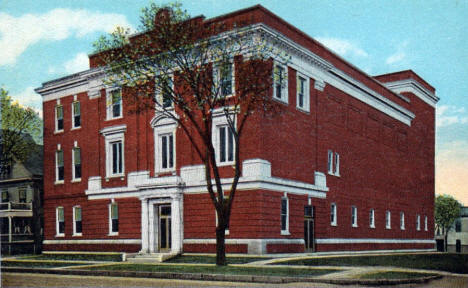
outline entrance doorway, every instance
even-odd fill
[[[305,251],[308,252],[314,252],[315,250],[314,228],[314,211],[313,206],[310,205],[306,205],[304,209],[304,231]]]
[[[171,205],[159,205],[159,229],[158,238],[159,236],[158,243],[158,250],[161,252],[165,252],[170,250],[171,248],[172,237],[171,228]]]

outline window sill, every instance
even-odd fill
[[[61,238],[65,237],[65,234],[58,234],[54,236],[57,238]]]
[[[357,224],[353,224],[352,227],[353,228],[358,228],[358,225]]]
[[[384,229],[391,230],[391,227],[387,227]]]
[[[406,229],[404,228],[400,228],[400,230],[404,231]]]
[[[176,169],[174,168],[170,168],[172,169],[163,169],[155,170],[155,175],[158,176],[160,175],[158,174],[167,174],[172,173],[172,175],[176,175]]]
[[[342,175],[328,171],[327,174],[332,176],[339,177]]]
[[[229,230],[225,230],[225,235],[229,235],[230,233],[230,231]]]
[[[220,167],[229,166],[233,166],[234,168],[235,162],[233,161],[229,161],[231,162],[217,162],[217,166]]]
[[[337,223],[330,223],[330,225],[336,227],[337,225]]]
[[[72,237],[81,237],[82,235],[82,233],[75,233],[77,234],[73,234]]]
[[[112,118],[107,117],[105,120],[106,121],[110,121],[120,119],[124,118],[122,117],[124,116],[121,116]]]
[[[302,108],[298,106],[296,106],[296,109],[300,111],[301,112],[308,114],[310,114],[310,109]]]
[[[375,226],[370,226],[371,229],[375,229]]]
[[[56,181],[55,180],[54,185],[59,185],[64,184],[64,180],[58,180],[60,181]]]
[[[80,130],[81,128],[81,126],[77,126],[79,127],[74,127],[70,129],[71,131],[76,130]]]
[[[286,100],[288,97],[288,95],[285,95],[285,97],[286,99],[281,98],[281,99],[274,96],[272,98],[273,100],[285,105],[289,105],[288,101]]]
[[[289,231],[285,230],[282,230],[281,233],[281,235],[291,235]]]
[[[120,234],[117,232],[112,232],[107,235],[109,236],[117,236]]]
[[[73,179],[69,182],[73,183],[77,183],[81,182],[81,178],[76,178],[78,179]]]
[[[105,179],[107,183],[110,179],[121,178],[120,180],[124,180],[125,178],[125,174],[117,174],[119,175],[115,174],[117,175],[113,175],[107,176]]]
[[[64,132],[64,130],[55,130],[53,134],[55,134],[53,135],[59,134]]]

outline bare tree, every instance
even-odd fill
[[[140,33],[131,35],[130,31],[119,28],[114,33],[102,37],[94,43],[99,61],[106,67],[108,85],[124,86],[130,93],[123,93],[123,97],[130,103],[136,112],[148,109],[154,109],[177,122],[179,127],[183,130],[198,156],[204,164],[207,189],[217,214],[216,241],[216,265],[226,265],[225,250],[225,230],[228,226],[239,179],[241,174],[240,165],[241,138],[248,121],[255,112],[265,116],[272,116],[282,111],[281,107],[272,100],[272,82],[283,84],[285,71],[275,71],[272,59],[287,62],[288,56],[280,53],[261,36],[245,26],[213,21],[208,24],[200,17],[191,18],[177,3],[164,6],[153,4],[142,10]],[[224,135],[228,147],[225,154],[218,155],[212,137],[214,117],[225,117],[228,128]],[[229,189],[223,189],[219,168],[220,157],[233,163],[233,177]]]

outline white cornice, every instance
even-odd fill
[[[383,83],[386,87],[397,93],[407,92],[412,93],[418,97],[431,106],[435,107],[439,99],[434,93],[423,86],[420,83],[413,79],[405,79],[405,80]]]
[[[408,243],[429,244],[434,244],[436,240],[432,239],[393,239],[359,238],[319,238],[315,240],[317,244],[351,244],[372,243],[399,244],[404,243]]]
[[[124,124],[120,125],[106,127],[100,130],[101,131],[99,132],[105,136],[113,134],[122,133],[124,133],[126,130],[126,125]]]

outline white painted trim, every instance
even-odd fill
[[[357,206],[353,205],[351,206],[352,212],[351,210],[352,214],[351,212],[352,227],[354,228],[358,227],[358,211]]]
[[[82,218],[83,218],[82,215],[82,211],[81,206],[77,205],[75,206],[73,206],[72,213],[73,211],[73,216],[72,214],[73,220],[73,232],[72,236],[82,236],[82,232],[78,233],[76,231],[76,222],[75,215],[75,211],[78,207],[81,211],[81,221],[83,225]]]
[[[117,236],[119,235],[119,231],[115,232],[112,231],[112,213],[111,208],[112,210],[112,205],[116,205],[118,210],[116,211],[119,211],[118,203],[115,202],[114,199],[111,199],[111,203],[108,204],[108,233],[109,231],[108,236]],[[119,212],[117,215],[117,219],[120,221]],[[119,229],[120,227],[120,222],[119,224]]]
[[[116,126],[112,126],[101,129],[100,133],[105,137],[106,165],[106,178],[117,177],[123,177],[125,174],[125,136],[124,134],[126,130],[126,125],[120,125]],[[112,147],[111,143],[118,142],[121,141],[122,151],[122,173],[112,173]]]
[[[282,219],[282,215],[284,215],[281,213],[282,203],[283,200],[286,200],[286,217],[285,230],[281,229],[281,235],[290,235],[289,228],[290,215],[289,200],[287,196],[287,193],[284,193],[284,195],[281,199],[280,205],[280,219]],[[282,228],[282,224],[280,221],[281,225],[280,227]]]
[[[155,144],[154,155],[155,173],[161,173],[174,172],[176,169],[177,158],[176,139],[177,122],[173,119],[162,115],[156,118],[155,123],[151,122],[152,127],[153,125],[154,146]],[[172,134],[173,140],[173,167],[166,168],[162,168],[162,159],[160,159],[162,152],[162,136],[166,136]]]
[[[265,242],[268,244],[304,244],[304,239],[289,239],[285,238],[285,239],[278,238],[278,239],[274,238],[270,239],[239,239],[227,238],[229,239],[225,239],[225,243],[228,244],[252,244],[253,242],[260,241]],[[183,240],[183,244],[216,244],[216,239],[211,238],[197,239],[191,238],[193,239],[185,239]]]
[[[228,115],[227,116],[222,108],[215,109],[212,113],[212,140],[213,146],[215,150],[216,155],[215,156],[218,167],[234,165],[235,161],[235,155],[237,147],[236,148],[235,139],[233,139],[233,161],[228,161],[228,158],[225,162],[220,162],[220,143],[219,139],[220,135],[220,128],[224,126],[227,130],[226,131],[226,136],[228,136],[230,130],[227,117],[234,118],[230,120],[234,123],[234,125],[237,130],[237,121],[236,112],[232,106],[227,107],[228,111]],[[228,151],[227,145],[228,141],[228,137],[225,138],[226,142],[226,152]],[[226,159],[229,155],[226,153]]]
[[[391,82],[381,83],[386,87],[397,93],[407,92],[412,93],[428,104],[432,107],[435,107],[439,99],[435,94],[426,88],[414,79],[407,79]]]
[[[81,152],[81,148],[77,146],[77,142],[75,140],[74,146],[71,151],[72,151],[72,178],[71,182],[80,182],[81,180],[81,176],[78,178],[75,177],[75,149],[80,149],[80,165],[82,165],[81,162],[82,162]]]
[[[81,127],[81,109],[81,105],[80,101],[77,101],[76,96],[77,96],[75,93],[74,97],[74,101],[71,104],[71,119],[72,125],[71,130],[80,129]],[[80,124],[79,126],[75,126],[75,117],[74,106],[77,102],[80,107]]]
[[[56,233],[55,237],[64,237],[65,235],[65,230],[63,233],[59,233],[59,219],[58,214],[59,216],[58,210],[61,208],[63,211],[64,217],[64,221],[63,221],[65,224],[65,211],[63,206],[59,206],[57,207],[56,208]]]
[[[386,244],[400,244],[404,243],[427,244],[434,244],[436,240],[432,239],[387,239],[367,238],[320,238],[315,240],[317,244],[359,244],[363,243]]]
[[[387,210],[385,213],[385,228],[387,229],[391,229],[391,211]]]
[[[119,87],[111,87],[106,89],[106,120],[113,120],[123,118],[123,90]],[[121,96],[119,110],[119,116],[114,117],[113,114],[113,107],[114,103],[112,101],[112,92],[116,91],[120,91],[120,98]]]
[[[299,71],[296,71],[296,107],[301,111],[309,112],[310,110],[310,78]],[[299,82],[299,78],[305,79],[304,83],[303,102],[303,107],[299,107],[299,91],[298,86]]]
[[[275,60],[273,66],[273,76],[272,74],[273,80],[273,94],[272,99],[281,102],[285,104],[288,104],[289,100],[288,85],[289,79],[288,66]],[[276,95],[277,91],[276,87],[275,70],[276,67],[280,67],[284,72],[284,75],[282,75],[282,81],[283,82],[279,83],[281,86],[281,98],[277,98]]]
[[[45,240],[44,239],[43,244],[94,244],[141,244],[141,239],[74,239],[72,240]]]
[[[235,62],[233,58],[232,57],[229,61],[222,63],[220,61],[216,63],[213,63],[213,70],[212,68],[213,76],[212,74],[213,80],[213,85],[214,83],[216,89],[219,89],[217,97],[218,96],[219,98],[223,97],[228,98],[234,96],[236,92],[235,89]],[[224,63],[228,63],[231,64],[232,73],[231,80],[232,90],[231,88],[232,93],[228,95],[223,96],[222,93],[220,81],[221,80],[220,76],[221,76],[219,72],[220,68]]]
[[[333,219],[333,221],[330,221],[330,225],[333,226],[337,226],[337,204],[334,202],[330,204],[330,213],[333,213],[334,216]],[[333,212],[332,211],[333,209]]]

